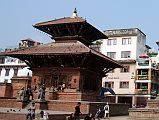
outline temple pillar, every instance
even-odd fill
[[[115,98],[115,103],[118,103],[118,95],[116,95]]]

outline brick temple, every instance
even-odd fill
[[[81,112],[87,113],[96,109],[95,104],[89,102],[99,102],[98,95],[99,97],[99,91],[101,87],[102,79],[108,72],[116,68],[122,67],[119,63],[91,48],[90,47],[94,41],[101,39],[107,39],[107,37],[101,32],[90,24],[84,19],[80,17],[78,17],[76,9],[75,9],[71,17],[66,17],[59,19],[38,23],[32,26],[50,35],[54,41],[50,43],[36,46],[27,48],[23,48],[8,52],[0,54],[3,55],[17,58],[25,62],[32,71],[32,77],[30,82],[28,79],[27,87],[31,87],[34,91],[34,102],[36,102],[39,109],[46,109],[56,111],[74,111],[74,107],[79,100],[82,104]],[[46,89],[46,95],[45,93],[46,102],[39,102],[37,98],[37,92],[40,85],[45,85]],[[18,101],[18,105],[25,109],[25,103],[21,102],[17,100]],[[18,85],[21,87],[25,86],[19,83],[24,83],[19,80]],[[58,86],[63,86],[64,84],[64,88],[60,90]],[[18,97],[14,93],[12,97]],[[15,82],[13,87],[16,86]]]

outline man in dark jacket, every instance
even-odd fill
[[[75,114],[75,120],[80,120],[80,116],[81,112],[80,111],[80,107],[81,103],[79,102],[78,101],[76,108],[75,106],[75,111],[74,116]]]

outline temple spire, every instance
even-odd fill
[[[72,14],[71,18],[75,18],[78,17],[77,11],[76,8],[75,8]]]

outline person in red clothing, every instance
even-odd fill
[[[74,117],[75,115],[75,120],[80,120],[80,115],[81,113],[80,108],[81,104],[82,103],[78,102],[76,108],[75,106],[75,110]]]

